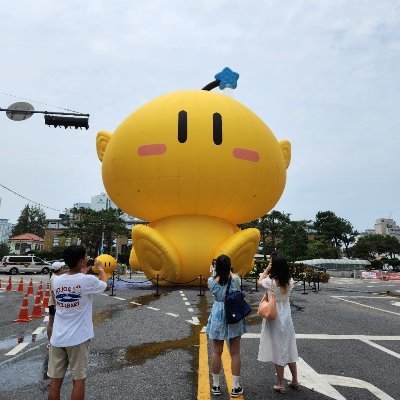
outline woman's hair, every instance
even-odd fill
[[[231,269],[231,261],[229,257],[229,256],[222,254],[216,260],[216,277],[219,277],[219,285],[223,285],[227,284],[230,274]]]
[[[269,276],[277,281],[283,292],[287,290],[291,276],[289,268],[287,261],[283,258],[276,255],[270,259],[272,264],[271,269],[269,273]]]

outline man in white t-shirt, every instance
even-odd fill
[[[69,246],[64,251],[64,259],[69,268],[69,272],[53,278],[52,295],[54,299],[56,310],[50,344],[48,370],[47,375],[52,379],[49,390],[48,400],[59,400],[61,387],[68,365],[70,366],[73,384],[71,399],[78,400],[83,400],[85,395],[85,380],[87,371],[89,350],[89,340],[94,337],[92,318],[92,311],[93,295],[103,293],[108,287],[108,280],[100,261],[95,264],[99,272],[98,278],[93,275],[86,275],[90,268],[86,267],[86,249],[82,246]]]

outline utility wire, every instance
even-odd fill
[[[51,107],[54,107],[63,110],[75,113],[79,113],[80,112],[76,111],[69,109],[65,108],[55,105],[50,104],[36,100],[22,97],[13,95],[9,93],[1,91],[0,90],[0,94],[1,94],[18,99],[36,103],[44,105]]]
[[[40,206],[41,207],[47,208],[56,211],[63,212],[63,210],[56,209],[52,207],[47,206],[32,200],[20,194],[5,186],[1,184],[0,185],[0,186],[14,194],[32,203]]]

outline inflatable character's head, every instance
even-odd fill
[[[111,255],[105,254],[100,254],[96,259],[102,263],[104,270],[109,279],[112,275],[112,272],[116,269],[117,265],[117,260],[113,257]],[[95,273],[99,272],[96,266],[91,267]]]
[[[129,214],[150,221],[176,215],[206,215],[225,219],[235,224],[250,221],[266,213],[274,207],[284,190],[286,179],[286,170],[290,163],[291,147],[288,141],[279,142],[263,121],[247,107],[230,97],[205,90],[184,90],[163,95],[145,104],[126,118],[113,134],[100,131],[97,136],[97,154],[102,163],[103,180],[107,192],[116,205]]]

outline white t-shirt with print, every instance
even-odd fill
[[[56,313],[50,342],[53,346],[60,347],[66,347],[80,344],[94,337],[92,317],[92,311],[93,295],[104,292],[108,284],[91,275],[86,275],[82,273],[68,275],[54,276],[52,289],[56,300]]]

